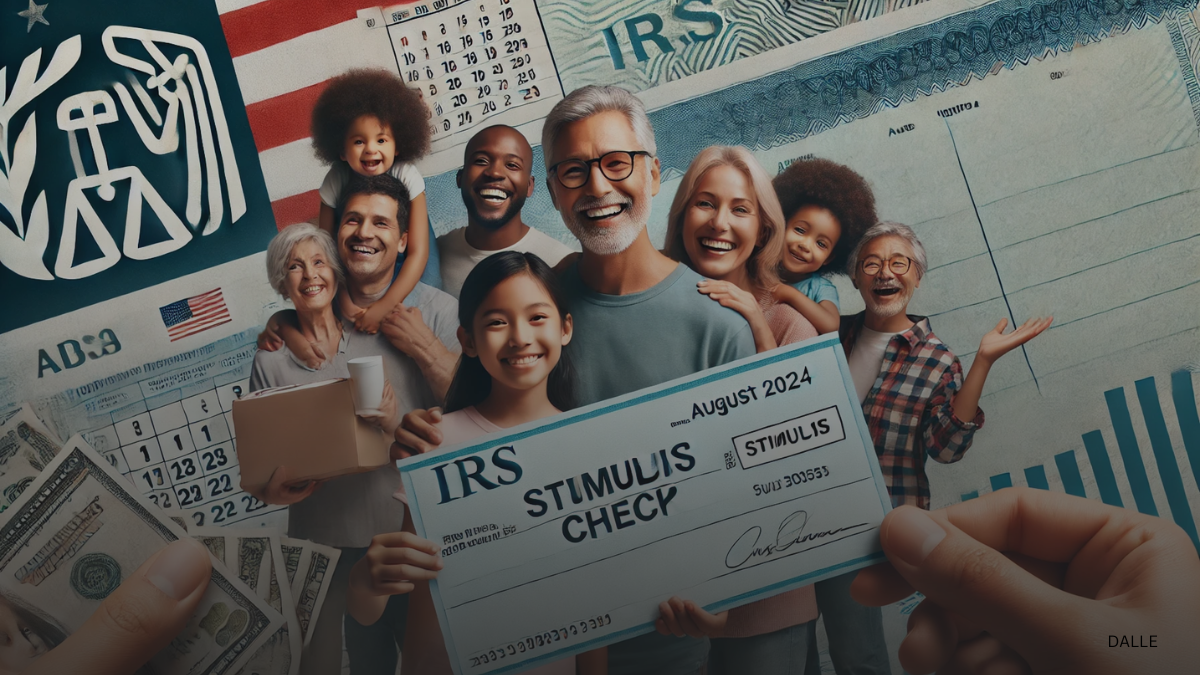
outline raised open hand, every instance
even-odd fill
[[[1006,334],[1003,332],[1008,323],[1007,319],[1002,319],[993,330],[983,336],[978,350],[975,357],[976,360],[983,359],[989,362],[993,363],[1006,353],[1024,344],[1046,330],[1052,323],[1054,317],[1041,317],[1027,320],[1015,330]]]

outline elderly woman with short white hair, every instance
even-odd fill
[[[268,244],[266,264],[270,284],[294,305],[299,331],[326,356],[319,368],[313,370],[295,357],[285,346],[275,351],[257,351],[250,380],[250,391],[349,377],[348,360],[391,348],[377,343],[380,338],[356,333],[334,313],[334,301],[345,276],[332,236],[309,223],[286,227]],[[403,511],[391,497],[401,479],[394,463],[389,462],[376,470],[319,481],[294,482],[295,473],[287,466],[277,467],[268,485],[253,496],[269,504],[289,505],[288,536],[340,548],[351,565],[363,542],[378,532],[397,531],[402,524]],[[309,647],[305,652],[305,663],[340,662],[342,649],[342,620],[349,567],[340,561]],[[391,383],[386,384],[380,416],[363,417],[391,435],[400,421]],[[324,672],[306,668],[301,672]]]
[[[275,352],[261,351],[256,352],[250,384],[251,392],[260,389],[349,377],[345,345],[347,334],[342,321],[334,312],[334,301],[345,278],[335,243],[329,234],[308,223],[288,226],[274,237],[268,246],[266,263],[269,281],[274,289],[293,303],[300,333],[327,356],[319,368],[314,370],[297,359],[285,346]],[[257,496],[265,502],[275,504],[294,504],[304,499],[315,490],[316,484],[292,485],[285,487],[288,480],[288,467],[278,467],[265,493]],[[363,416],[390,434],[400,422],[391,383],[386,383],[381,416]],[[295,530],[295,523],[290,523],[289,530]]]

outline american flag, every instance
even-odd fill
[[[220,288],[160,307],[160,313],[171,342],[184,338],[231,321],[231,319]]]
[[[396,72],[398,68],[386,29],[369,29],[357,16],[357,10],[399,4],[410,4],[416,0],[395,0],[383,3],[378,0],[217,0],[216,4],[250,122],[276,222],[280,228],[317,217],[320,203],[317,191],[328,169],[314,157],[309,130],[312,106],[329,79],[352,68],[381,68]]]

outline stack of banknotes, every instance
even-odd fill
[[[183,632],[148,664],[146,672],[164,675],[296,675],[302,652],[329,588],[340,552],[336,549],[286,537],[270,529],[196,528],[185,512],[161,510],[142,495],[78,435],[63,444],[27,405],[0,416],[0,606],[45,635],[37,635],[48,648],[56,645],[80,627],[105,598],[153,554],[176,539],[190,536],[200,541],[213,555],[212,577],[205,596]]]

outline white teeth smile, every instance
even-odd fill
[[[700,238],[700,243],[703,247],[724,251],[732,251],[736,246],[731,242],[708,238]]]
[[[541,355],[533,354],[535,355],[531,355],[516,357],[510,357],[506,359],[507,363],[511,365],[518,366],[529,365],[535,362],[541,358]]]
[[[619,213],[624,210],[624,205],[618,204],[616,205],[606,206],[598,208],[586,210],[585,214],[588,218],[595,219],[605,218]]]
[[[508,194],[502,190],[491,188],[486,188],[479,191],[480,196],[486,200],[491,201],[502,201],[508,199]]]
[[[308,286],[300,289],[301,293],[305,295],[315,295],[319,293],[324,290],[324,286]]]
[[[356,253],[360,253],[364,254],[371,255],[377,252],[377,250],[373,248],[364,246],[352,246],[351,250]]]

